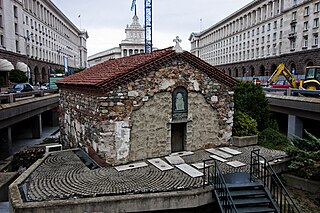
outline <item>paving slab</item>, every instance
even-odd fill
[[[139,162],[137,163],[133,163],[125,165],[119,166],[114,167],[116,170],[120,172],[121,171],[129,170],[143,167],[148,166],[148,164],[144,162]]]
[[[240,166],[245,166],[246,164],[239,161],[229,161],[231,162],[227,162],[226,164],[235,168],[242,167]]]
[[[166,156],[165,158],[169,163],[173,165],[183,164],[186,162],[179,156]]]
[[[169,170],[174,168],[174,167],[170,165],[161,159],[160,158],[156,158],[154,159],[150,159],[147,161],[162,171],[164,171]]]
[[[185,156],[192,155],[195,153],[191,151],[182,151],[180,152],[171,153],[170,156],[181,156],[179,157]]]
[[[224,158],[230,158],[234,156],[232,155],[227,153],[213,148],[209,148],[211,149],[205,149],[206,151],[210,153],[218,156]]]
[[[194,178],[203,176],[203,173],[199,171],[191,166],[187,164],[178,164],[180,165],[175,165],[176,167],[190,176]]]
[[[205,167],[206,168],[210,166],[211,166],[211,164],[207,164],[206,162],[205,166],[203,162],[197,162],[199,163],[194,163],[191,165],[198,169],[203,169]]]
[[[216,160],[223,162],[227,162],[228,160],[220,157],[216,155],[210,155],[210,157]]]
[[[243,152],[237,151],[239,150],[232,149],[228,147],[220,147],[219,149],[230,154],[235,155],[241,154]]]

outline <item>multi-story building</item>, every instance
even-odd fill
[[[264,76],[271,75],[276,68],[278,64],[283,63],[295,74],[304,74],[305,66],[316,65],[320,65],[319,36],[319,24],[320,4],[320,0],[255,0],[245,6],[209,28],[198,33],[191,33],[189,39],[191,42],[191,52],[207,62],[223,70],[224,72],[236,77],[253,76]]]
[[[135,14],[132,19],[132,23],[126,27],[125,31],[126,35],[126,39],[122,40],[118,47],[115,47],[98,53],[88,57],[88,61],[89,67],[91,67],[95,65],[111,59],[114,59],[144,52],[145,40],[145,31],[144,27],[140,25],[138,16]],[[152,48],[155,49],[157,48]]]
[[[5,72],[0,72],[3,80],[8,81],[8,73],[12,68],[27,72],[28,78],[31,83],[43,81],[48,81],[49,73],[55,69],[62,69],[66,72],[73,69],[87,66],[87,55],[86,42],[88,35],[86,31],[78,29],[50,0],[0,0],[0,70]]]

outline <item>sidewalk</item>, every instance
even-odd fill
[[[8,213],[9,211],[9,202],[0,202],[0,213]]]
[[[40,144],[45,138],[49,137],[53,134],[57,132],[59,128],[59,126],[52,127],[50,126],[44,126],[42,132],[41,138],[40,139],[36,139],[30,138],[29,133],[28,131],[26,134],[22,135],[19,136],[19,139],[17,139],[13,142],[12,149],[13,153],[17,153],[18,152],[24,148],[29,147],[31,147],[37,144]]]

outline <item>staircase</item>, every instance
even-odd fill
[[[244,172],[240,172],[223,174],[215,160],[210,173],[210,168],[204,171],[204,185],[214,185],[214,194],[218,203],[222,213],[257,213],[262,212],[273,213],[286,213],[288,212],[297,213],[301,212],[292,199],[276,174],[268,163],[266,159],[259,154],[259,150],[253,150],[251,153],[251,158],[250,173]]]
[[[275,206],[269,192],[268,192],[260,182],[250,182],[250,177],[249,173],[232,173],[223,175],[224,179],[232,200],[235,207],[235,211],[229,211],[232,212],[237,212],[241,213],[248,212],[246,213],[253,212],[279,212]],[[219,205],[222,205],[222,210],[227,208],[223,205],[229,205],[223,201],[227,198],[226,197],[223,192],[223,189],[219,187],[215,187],[214,193],[218,201]]]

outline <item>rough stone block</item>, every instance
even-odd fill
[[[243,147],[247,146],[256,145],[258,142],[258,136],[256,135],[252,136],[245,136],[241,137],[235,136],[232,137],[232,145],[239,147]]]

